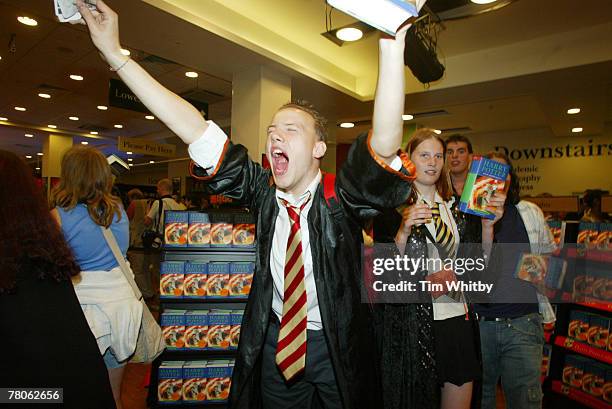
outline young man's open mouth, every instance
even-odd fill
[[[275,176],[282,176],[286,174],[288,170],[289,158],[286,152],[281,149],[277,147],[271,147],[271,153],[272,169]]]

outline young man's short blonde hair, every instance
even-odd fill
[[[326,142],[327,138],[327,122],[326,118],[319,113],[312,104],[306,101],[302,100],[297,100],[287,103],[280,107],[278,111],[291,108],[297,109],[302,111],[308,114],[313,118],[315,126],[315,130],[320,141]]]

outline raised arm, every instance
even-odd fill
[[[118,17],[116,13],[101,0],[96,1],[97,11],[91,11],[81,0],[77,0],[77,6],[89,30],[90,35],[94,44],[112,69],[116,70],[121,79],[150,111],[187,144],[194,142],[204,133],[208,126],[200,112],[189,103],[163,86],[146,72],[141,66],[131,59],[121,54],[121,50],[119,38]]]
[[[403,131],[403,123],[402,116],[404,108],[405,88],[404,47],[406,32],[410,26],[410,23],[401,28],[397,33],[395,38],[380,38],[379,43],[379,70],[374,107],[372,136],[370,142],[371,146],[375,153],[389,164],[393,161],[401,144]]]

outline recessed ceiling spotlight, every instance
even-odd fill
[[[51,124],[50,124],[46,126],[49,128],[54,129],[58,128],[56,127],[58,126]]]
[[[131,52],[127,49],[121,48],[120,52],[125,56],[130,56]]]
[[[26,159],[32,159],[32,155],[26,155],[26,157],[25,155]]]
[[[341,40],[349,42],[353,41],[357,41],[363,37],[363,33],[360,29],[352,27],[348,27],[340,29],[336,32],[336,37]]]
[[[126,154],[128,155],[132,155],[132,152],[131,151],[127,151]]]
[[[29,133],[25,133],[24,137],[25,136],[26,137],[31,138],[35,135]]]
[[[98,135],[98,132],[96,131],[90,131],[89,133],[92,135]]]
[[[38,93],[38,96],[42,98],[47,99],[51,98],[51,95],[46,93]]]
[[[572,133],[579,133],[583,131],[583,128],[581,127],[575,127],[571,129]]]
[[[185,77],[186,76],[190,78],[198,78],[199,74],[197,72],[189,71],[185,73]]]
[[[8,118],[4,117],[0,117],[0,121],[8,121]]]
[[[122,129],[123,127],[123,125],[119,124],[115,124],[114,127],[118,129]]]
[[[581,112],[581,109],[579,108],[571,108],[567,110],[567,114],[573,115],[571,114],[577,114]]]
[[[134,160],[132,158],[128,158],[128,162],[129,160],[130,162]]]
[[[107,110],[108,108],[107,106],[103,105],[98,105],[97,108],[99,110]]]
[[[471,0],[473,3],[478,4],[487,4],[492,3],[498,0]]]
[[[16,19],[21,23],[28,26],[37,26],[38,24],[37,20],[34,19],[26,16],[20,16]]]
[[[40,167],[37,167],[34,169],[39,170],[40,170]]]
[[[76,121],[80,120],[78,119],[80,118],[75,116],[71,116],[70,115],[69,120]]]
[[[433,131],[434,133],[439,135],[440,133],[441,135],[442,131],[438,129],[434,129]]]
[[[84,79],[83,76],[75,74],[72,74],[68,77],[70,77],[70,79],[77,81],[82,81]]]
[[[128,166],[131,167],[134,165],[131,163],[129,163]]]
[[[403,113],[402,118],[404,121],[408,121],[414,119],[414,116],[410,114],[404,114]]]
[[[341,122],[339,126],[342,128],[352,128],[356,125],[354,123],[350,122],[343,122],[342,124]]]
[[[86,141],[82,141],[81,144],[83,145],[87,145],[90,143]]]
[[[156,118],[152,115],[146,115],[145,118],[149,120],[153,120]]]
[[[37,155],[38,156],[43,156],[43,153],[42,152],[38,152]]]
[[[150,164],[154,164],[156,162],[152,160],[149,161]]]
[[[14,109],[18,111],[26,111],[26,108],[17,106],[15,106]]]

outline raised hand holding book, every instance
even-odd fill
[[[60,22],[66,22],[77,21],[81,19],[82,17],[76,5],[76,0],[54,0],[54,11]],[[96,8],[96,0],[82,0],[90,9],[95,10]]]
[[[508,165],[478,155],[474,155],[460,200],[459,206],[459,210],[463,212],[472,214],[489,219],[494,219],[496,215],[487,209],[491,196],[497,191],[504,191],[509,185],[508,181],[509,169]]]

